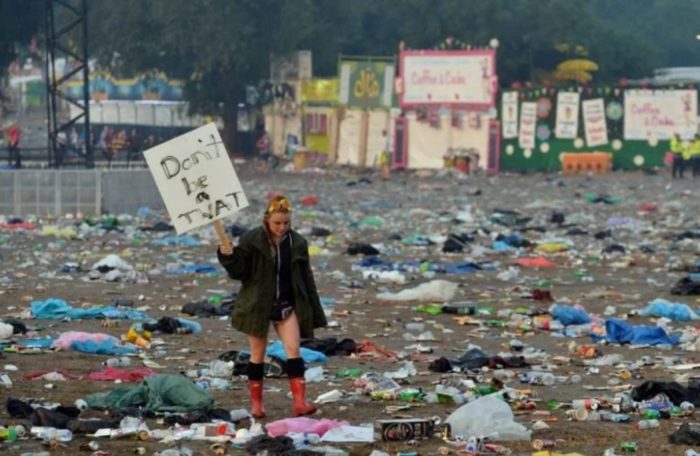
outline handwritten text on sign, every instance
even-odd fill
[[[239,210],[248,206],[248,202],[214,123],[211,123],[155,147],[145,152],[145,158],[164,201],[172,222],[178,234],[194,229],[230,215]]]

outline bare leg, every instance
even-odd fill
[[[300,357],[300,333],[298,320],[296,314],[292,313],[288,318],[283,321],[276,323],[275,326],[276,331],[282,342],[288,359]]]
[[[259,337],[249,336],[250,354],[250,361],[257,364],[260,364],[264,362],[266,348],[267,346],[267,339]]]

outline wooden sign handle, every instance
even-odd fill
[[[213,224],[216,232],[219,238],[219,241],[222,246],[231,246],[231,242],[225,231],[224,227],[220,220],[213,221]]]

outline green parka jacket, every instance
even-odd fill
[[[275,263],[263,226],[250,230],[242,235],[232,255],[224,255],[218,252],[218,260],[226,270],[230,278],[241,281],[242,285],[231,316],[231,323],[233,327],[246,334],[258,337],[266,337],[269,329],[271,309],[275,296]],[[327,321],[320,302],[310,264],[307,241],[294,230],[289,230],[292,237],[291,268],[291,281],[294,300],[294,310],[300,324],[300,334],[302,338],[313,338],[313,329],[327,326]]]

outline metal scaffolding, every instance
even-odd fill
[[[88,40],[87,0],[46,0],[46,22],[45,26],[46,42],[46,54],[45,65],[47,96],[49,166],[60,168],[70,146],[68,143],[69,129],[81,120],[84,127],[84,148],[80,151],[75,151],[86,168],[94,168],[94,157],[91,136],[89,105],[90,96],[89,89]],[[62,85],[78,73],[82,75],[83,89],[81,98],[72,98],[62,90]],[[77,115],[67,120],[62,119],[59,104],[60,99],[78,107]],[[56,59],[63,57],[74,66],[58,77],[56,70]],[[66,43],[70,37],[70,45]]]

